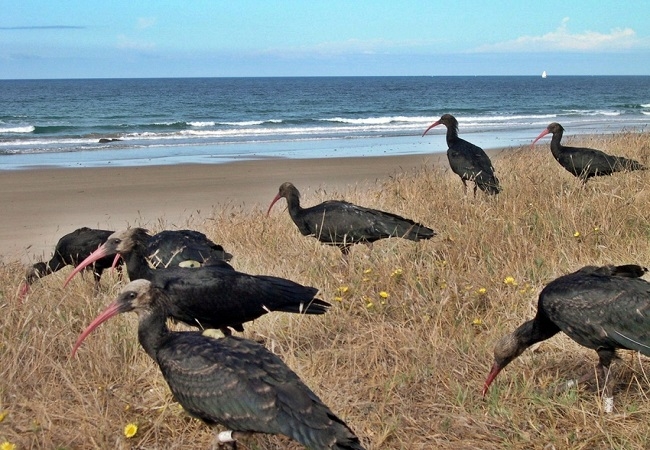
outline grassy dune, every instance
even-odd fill
[[[157,227],[189,227],[202,231],[235,255],[233,266],[244,272],[281,276],[320,288],[320,297],[335,305],[327,315],[317,317],[271,314],[247,326],[246,337],[263,340],[268,348],[280,355],[327,404],[354,429],[369,449],[564,449],[650,449],[649,360],[632,352],[621,352],[614,414],[604,414],[596,390],[588,386],[557,395],[547,393],[555,385],[583,374],[597,363],[596,353],[579,346],[561,334],[524,353],[503,371],[484,400],[479,393],[492,362],[494,341],[534,315],[537,295],[543,286],[556,277],[589,264],[650,263],[650,172],[636,172],[591,180],[585,187],[555,162],[546,143],[537,147],[508,150],[492,158],[504,190],[498,199],[464,196],[461,182],[453,173],[429,166],[406,174],[398,171],[369,190],[351,186],[344,192],[303,189],[303,204],[310,205],[332,197],[401,214],[434,228],[440,234],[431,241],[416,243],[395,239],[380,241],[371,249],[355,246],[346,265],[337,250],[300,235],[280,202],[268,219],[262,210],[229,209],[199,212],[186,224],[168,224],[163,216]],[[208,427],[186,415],[173,399],[157,367],[138,346],[135,315],[124,315],[101,326],[85,342],[76,358],[69,359],[71,347],[80,332],[116,294],[124,283],[116,274],[106,273],[100,294],[94,295],[90,277],[76,279],[66,291],[61,288],[68,269],[40,281],[22,304],[14,297],[25,269],[17,263],[0,266],[0,411],[8,413],[0,423],[0,441],[15,443],[18,449],[170,449],[209,448],[214,435]],[[650,134],[623,134],[566,139],[573,144],[585,144],[650,164]],[[257,436],[240,447],[251,449],[292,449],[301,447],[281,437]],[[126,439],[123,428],[130,422],[138,425],[136,436]]]

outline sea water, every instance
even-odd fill
[[[88,167],[155,164],[217,163],[249,159],[280,158],[317,158],[432,153],[445,151],[444,127],[434,129],[422,138],[423,131],[445,112],[458,118],[461,137],[484,148],[515,147],[528,144],[551,122],[560,122],[566,130],[565,134],[610,133],[626,130],[646,131],[650,120],[650,76],[550,76],[546,78],[525,76],[460,77],[337,77],[138,79],[6,80],[0,80],[0,170],[37,166]]]

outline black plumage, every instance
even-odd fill
[[[600,380],[604,380],[605,374],[616,355],[616,349],[636,350],[650,357],[650,283],[640,278],[648,270],[636,265],[598,267],[587,266],[573,273],[559,277],[547,285],[539,296],[536,316],[499,340],[494,348],[494,363],[483,389],[484,396],[492,382],[501,370],[531,345],[550,338],[561,331],[581,345],[595,350],[599,358],[597,373]]]
[[[622,157],[609,155],[599,150],[588,148],[566,147],[561,144],[564,128],[558,123],[552,123],[533,141],[532,145],[547,134],[552,133],[552,137],[550,146],[552,154],[560,165],[584,183],[590,178],[596,176],[610,175],[616,172],[623,171],[646,170],[646,167],[634,160]]]
[[[147,242],[147,258],[154,267],[166,267],[175,266],[194,267],[215,261],[231,261],[232,255],[224,250],[222,246],[215,243],[204,234],[194,230],[164,230],[150,237]]]
[[[287,181],[280,186],[279,191],[268,208],[267,216],[275,203],[281,198],[286,198],[290,216],[302,235],[315,237],[324,244],[338,246],[343,254],[347,254],[351,245],[359,243],[371,244],[378,240],[391,237],[399,237],[414,241],[432,238],[436,233],[431,229],[409,219],[391,213],[359,206],[343,201],[330,200],[308,208],[302,208],[300,204],[300,194],[296,187]]]
[[[113,232],[109,230],[93,229],[86,227],[82,227],[71,232],[61,237],[56,245],[51,259],[47,262],[39,262],[27,269],[24,282],[20,290],[20,295],[23,296],[28,292],[30,285],[38,279],[58,271],[69,265],[76,266],[104,243],[105,241]],[[96,288],[98,285],[102,274],[105,269],[111,268],[114,259],[110,257],[106,257],[95,261],[93,266],[87,268],[93,272]]]
[[[235,432],[281,434],[289,437],[313,450],[359,450],[364,449],[352,430],[319,399],[281,359],[256,342],[232,336],[216,339],[205,336],[198,332],[172,332],[167,328],[166,319],[176,301],[168,298],[165,292],[155,288],[147,280],[138,280],[127,285],[116,300],[85,329],[74,346],[73,355],[86,337],[103,322],[120,313],[134,311],[139,315],[138,337],[140,343],[149,356],[156,361],[175,398],[187,412],[209,424],[220,424]]]
[[[146,263],[146,244],[149,237],[145,230],[138,227],[113,233],[103,245],[78,266],[67,279],[66,283],[87,264],[92,264],[96,259],[119,253],[125,262],[130,280],[147,279],[157,288],[163,290],[172,301],[169,306],[170,316],[189,325],[207,328],[218,328],[228,334],[227,326],[243,332],[243,323],[253,320],[271,311],[308,314],[322,314],[326,312],[330,304],[314,297],[319,289],[302,285],[283,278],[261,275],[251,275],[236,271],[226,261],[215,261],[197,268],[172,267],[153,269]]]
[[[447,155],[450,167],[461,179],[466,190],[467,186],[467,181],[471,181],[475,183],[474,188],[474,196],[478,188],[489,194],[498,194],[501,190],[498,178],[496,176],[491,161],[483,149],[463,139],[459,138],[458,133],[458,122],[456,118],[450,114],[443,114],[440,119],[427,128],[423,136],[430,130],[438,125],[442,124],[446,126],[447,130],[446,135],[446,141],[448,146]]]
[[[228,261],[232,258],[231,254],[226,252],[221,245],[216,244],[204,234],[193,230],[166,230],[149,237],[146,246],[147,261],[154,267],[168,267],[172,266],[195,267],[205,264],[213,264],[217,261]],[[21,287],[20,295],[24,296],[28,291],[30,286],[35,280],[55,272],[69,265],[76,266],[101,246],[114,231],[83,227],[63,236],[57,243],[52,258],[47,262],[38,262],[26,270],[25,281]],[[114,259],[109,256],[96,261],[89,269],[93,271],[96,288],[104,270],[110,268],[114,265]],[[118,260],[115,264],[121,266],[122,262]]]

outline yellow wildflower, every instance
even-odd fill
[[[529,283],[525,283],[525,284],[519,291],[520,293],[525,294],[530,290],[531,290],[531,287]]]
[[[134,423],[130,423],[125,426],[124,430],[124,434],[126,438],[131,438],[135,436],[138,430],[138,426]]]
[[[517,286],[517,283],[513,276],[507,276],[504,280],[504,284],[513,286]]]
[[[343,294],[348,292],[349,288],[348,286],[340,286],[338,289],[339,293]]]
[[[4,411],[0,412],[0,422],[4,421],[4,420],[7,416],[9,412],[7,411]]]
[[[473,325],[476,326],[481,326],[483,324],[482,319],[478,318],[475,318],[472,322]]]
[[[595,226],[593,230],[595,233],[598,233],[600,230],[598,226]]]
[[[16,449],[16,445],[7,441],[5,441],[0,444],[0,450],[14,450]]]
[[[486,294],[487,290],[486,288],[482,287],[477,290],[477,294],[482,295]]]
[[[379,296],[384,299],[388,298],[391,295],[385,291],[381,291],[380,293],[379,291]]]
[[[579,238],[581,235],[582,234],[578,231],[575,231],[573,235],[575,238]]]
[[[365,274],[368,274],[372,272],[372,269],[370,268],[366,269],[362,272]]]
[[[401,268],[398,268],[391,273],[391,277],[397,277],[401,276],[403,272]]]

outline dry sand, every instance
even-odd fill
[[[304,160],[262,160],[210,165],[182,165],[115,168],[35,169],[3,172],[0,176],[0,199],[3,215],[0,231],[0,257],[3,262],[20,260],[26,263],[50,257],[56,243],[61,236],[81,226],[114,230],[132,226],[156,227],[162,219],[167,228],[186,228],[191,217],[208,214],[214,208],[240,205],[244,208],[267,207],[283,181],[291,181],[303,192],[319,188],[342,191],[349,185],[372,184],[395,173],[419,168],[424,164],[448,167],[445,154]]]

